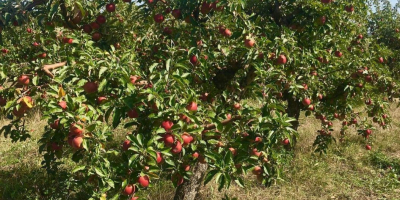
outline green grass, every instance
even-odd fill
[[[226,195],[230,198],[258,200],[271,199],[400,199],[400,183],[397,178],[400,173],[400,119],[400,109],[393,107],[391,115],[394,120],[392,129],[386,130],[378,129],[373,133],[372,142],[372,151],[364,150],[365,141],[353,131],[347,135],[344,142],[332,145],[326,155],[314,154],[312,144],[316,135],[316,131],[319,127],[319,122],[311,118],[301,118],[301,126],[299,130],[300,137],[295,150],[295,158],[285,168],[284,180],[277,183],[270,188],[266,188],[256,183],[253,176],[248,175],[244,189],[233,184],[229,190],[217,191],[216,184],[212,182],[204,188],[203,199],[223,199]],[[78,194],[71,193],[65,189],[69,187],[68,182],[61,182],[55,177],[51,178],[47,176],[45,171],[40,168],[41,156],[38,152],[38,146],[37,142],[43,130],[45,123],[39,120],[40,116],[34,115],[28,123],[29,130],[32,130],[32,138],[24,142],[12,143],[7,139],[0,137],[0,199],[80,199]],[[157,200],[165,200],[172,199],[174,192],[171,182],[162,181],[146,192],[148,199]],[[73,167],[73,163],[67,162],[62,171]],[[118,140],[122,140],[123,130],[119,130]],[[1,120],[0,125],[7,124],[7,120]],[[335,127],[338,131],[339,122],[335,121]],[[339,132],[335,130],[334,135],[338,136]]]

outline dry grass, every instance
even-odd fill
[[[354,132],[349,133],[345,142],[332,145],[330,149],[326,155],[314,154],[312,146],[319,124],[315,119],[301,117],[300,137],[295,150],[295,159],[287,165],[284,180],[269,188],[262,187],[254,181],[252,176],[248,177],[245,188],[241,188],[232,183],[231,189],[218,192],[216,184],[211,182],[204,190],[204,199],[223,199],[225,194],[231,198],[256,200],[277,199],[400,199],[400,183],[391,171],[382,167],[385,161],[391,161],[400,165],[400,119],[400,110],[393,106],[391,115],[394,120],[392,129],[386,130],[379,129],[374,132],[372,150],[367,152],[364,148],[366,142]],[[10,139],[0,138],[0,199],[42,199],[47,187],[52,183],[47,182],[44,170],[40,169],[41,155],[39,155],[37,142],[43,130],[44,124],[37,116],[32,116],[28,126],[32,130],[32,138],[24,142],[10,144]],[[148,199],[157,200],[165,200],[172,199],[174,191],[170,182],[161,182],[148,192]],[[6,124],[6,120],[1,120],[0,125]],[[119,139],[123,134],[124,130],[120,130]],[[340,126],[338,121],[335,126]]]

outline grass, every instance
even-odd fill
[[[253,200],[276,199],[400,199],[400,183],[396,174],[400,174],[400,115],[400,110],[392,106],[391,116],[394,120],[392,128],[387,130],[378,129],[373,133],[372,142],[372,151],[364,150],[365,141],[353,131],[347,135],[344,142],[332,145],[326,155],[314,154],[312,144],[316,135],[316,131],[319,127],[319,122],[311,118],[301,117],[301,126],[299,130],[300,137],[295,150],[296,155],[292,162],[287,164],[283,180],[268,189],[257,184],[253,177],[249,175],[245,184],[245,188],[241,188],[232,183],[231,189],[218,192],[216,184],[212,182],[204,188],[203,195],[204,199],[224,199],[225,195],[231,199],[249,199]],[[36,115],[31,117],[28,126],[33,137],[24,142],[11,143],[9,139],[0,136],[0,199],[51,199],[79,199],[76,195],[72,195],[63,189],[69,183],[61,183],[56,180],[48,178],[45,171],[40,168],[41,156],[38,152],[38,146],[37,142],[43,130],[45,123],[40,120],[40,116]],[[147,192],[147,199],[158,200],[165,200],[172,199],[174,192],[171,182],[160,182]],[[0,126],[6,124],[7,120],[0,120]],[[69,163],[65,166],[65,170],[73,165]],[[338,130],[339,122],[336,122],[336,130]],[[334,132],[338,136],[338,131]]]

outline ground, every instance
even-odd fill
[[[353,131],[347,135],[346,140],[332,145],[326,155],[314,154],[312,144],[317,134],[316,131],[320,125],[316,119],[301,117],[301,126],[299,130],[300,137],[295,149],[295,158],[286,165],[283,180],[268,188],[260,186],[255,182],[253,176],[249,174],[244,189],[233,184],[229,190],[217,191],[215,183],[211,182],[204,191],[204,199],[249,199],[253,200],[276,199],[400,199],[400,184],[396,171],[400,175],[400,109],[392,104],[391,115],[394,120],[390,129],[384,130],[379,128],[373,133],[372,151],[365,150],[365,141]],[[28,127],[32,134],[32,138],[24,142],[12,143],[10,139],[6,139],[1,135],[0,140],[0,199],[6,200],[25,199],[47,199],[49,193],[56,199],[76,199],[74,195],[68,194],[64,187],[68,183],[63,183],[51,181],[46,181],[46,172],[41,167],[42,158],[38,151],[38,141],[46,123],[40,120],[40,116],[37,112],[29,117]],[[147,192],[147,198],[154,200],[164,200],[173,198],[172,184],[166,181],[158,184]],[[73,163],[69,162],[65,165],[65,169],[73,168]],[[116,140],[122,139],[123,130],[119,130],[121,135],[117,136]],[[8,120],[0,120],[0,126],[6,124]],[[336,121],[335,125],[337,130],[341,122]],[[338,136],[339,132],[335,130],[334,135]]]

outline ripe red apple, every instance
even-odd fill
[[[348,6],[346,6],[345,9],[347,12],[353,12],[354,10],[354,6],[352,5]]]
[[[181,18],[181,13],[180,9],[175,9],[172,11],[172,15],[176,18],[174,19],[177,19]]]
[[[23,117],[25,113],[27,110],[27,108],[21,107],[19,109],[15,108],[13,110],[13,115],[15,115],[17,117]]]
[[[138,113],[136,109],[132,109],[127,112],[129,118],[138,118]]]
[[[190,58],[190,63],[192,63],[194,65],[200,64],[199,63],[196,55],[192,55]]]
[[[125,196],[126,195],[130,195],[134,193],[135,191],[135,186],[131,184],[128,184],[125,188],[123,192]]]
[[[242,106],[238,103],[235,103],[233,106],[233,107],[235,110],[239,110],[241,107]]]
[[[304,90],[308,90],[308,85],[306,84],[302,84]]]
[[[85,29],[83,30],[87,33],[91,33],[93,31],[91,30],[96,30],[100,28],[100,25],[96,22],[91,22],[88,28],[88,26],[85,27],[85,25],[84,27]]]
[[[91,25],[86,24],[86,25],[83,26],[82,29],[85,33],[89,33],[88,34],[92,32],[92,28]],[[96,22],[92,22],[95,23],[96,23],[97,27],[98,26]]]
[[[82,136],[83,134],[83,130],[79,128],[76,126],[74,125],[76,124],[71,124],[69,128],[70,134],[73,136]]]
[[[176,141],[176,143],[172,148],[172,153],[177,154],[181,152],[182,150],[182,146],[180,141]]]
[[[263,139],[260,137],[256,137],[255,140],[256,143],[262,142]]]
[[[0,96],[0,106],[5,106],[7,104],[7,100],[4,98]]]
[[[30,80],[29,76],[25,75],[21,75],[20,78],[19,76],[17,82],[22,85],[29,85],[30,81]]]
[[[159,164],[163,162],[162,154],[159,152],[157,152],[157,155],[156,160],[157,164]]]
[[[63,101],[61,101],[57,104],[63,109],[61,110],[66,110],[67,108],[67,102]]]
[[[189,171],[191,167],[190,165],[184,164],[183,166],[182,164],[182,168],[185,170],[183,171]]]
[[[368,129],[366,131],[365,129],[365,133],[368,135],[371,135],[372,134],[372,130]]]
[[[326,23],[327,19],[327,17],[326,16],[322,16],[316,19],[318,20],[316,21],[318,25],[324,25]]]
[[[156,14],[154,17],[155,22],[158,23],[162,23],[164,20],[164,16],[161,14]]]
[[[368,99],[365,101],[366,105],[371,105],[372,104],[372,100],[370,99]]]
[[[97,98],[97,103],[100,105],[106,102],[107,98],[103,96],[101,96]]]
[[[252,171],[252,172],[254,175],[258,175],[262,174],[263,171],[261,167],[259,166],[255,166],[253,170]]]
[[[307,108],[309,109],[307,110],[314,111],[315,108],[314,105],[311,105]]]
[[[165,133],[167,134],[164,134],[163,139],[165,146],[172,146],[174,143],[175,139],[173,135],[169,133]]]
[[[64,38],[62,39],[63,43],[68,44],[72,44],[73,43],[73,39],[71,38]]]
[[[198,152],[194,152],[192,155],[193,158],[196,159],[199,157],[199,153]]]
[[[148,188],[149,182],[149,178],[146,174],[145,176],[141,176],[138,178],[138,182],[141,186],[146,188],[147,186]]]
[[[379,62],[383,64],[384,62],[384,61],[383,57],[379,57]]]
[[[305,98],[302,100],[302,104],[305,106],[307,106],[311,105],[311,100],[309,98]]]
[[[92,40],[95,41],[99,41],[102,37],[102,35],[100,33],[96,32],[97,33],[93,33],[92,36]]]
[[[382,116],[383,119],[386,119],[387,117],[386,113],[385,115],[384,113]]]
[[[84,91],[88,94],[94,93],[97,92],[98,88],[98,85],[94,82],[86,82],[83,87]]]
[[[357,122],[358,124],[357,119],[353,118],[351,121],[352,124],[357,124]]]
[[[234,148],[230,147],[229,149],[234,157],[235,156],[237,155],[237,150]]]
[[[34,42],[31,44],[35,47],[39,46],[39,43],[35,42]]]
[[[190,102],[186,107],[187,110],[192,112],[196,112],[197,110],[197,103],[193,101],[194,102]]]
[[[204,15],[208,14],[211,10],[212,8],[212,4],[205,1],[204,1],[201,6],[200,12]]]
[[[359,39],[363,39],[363,35],[361,34],[360,34],[356,37]]]
[[[183,133],[181,137],[182,137],[183,143],[184,146],[188,145],[193,141],[193,137],[189,134],[185,132],[186,133]]]
[[[288,140],[287,138],[283,140],[282,143],[284,145],[288,145],[290,143],[289,138]]]
[[[82,149],[83,147],[82,145],[83,141],[83,137],[77,137],[79,136],[75,137],[72,139],[71,145],[72,144],[71,146],[75,149]]]
[[[252,37],[251,39],[246,39],[244,42],[244,43],[247,48],[251,48],[255,45],[255,41]]]
[[[340,58],[340,56],[341,58],[343,54],[341,53],[343,52],[338,51],[335,51],[335,56]]]
[[[2,51],[1,49],[2,53],[6,54],[10,51],[7,49],[2,49]]]
[[[126,140],[123,142],[122,149],[125,151],[127,151],[131,145],[131,141],[130,140]]]
[[[106,6],[106,10],[109,12],[115,12],[115,4],[113,3],[108,4]]]
[[[138,197],[132,196],[130,200],[138,200],[140,198]],[[124,0],[124,2],[130,2],[132,0]]]
[[[168,132],[169,130],[170,132],[170,130],[174,124],[173,123],[173,122],[169,120],[164,120],[166,121],[163,121],[161,126]]]
[[[106,21],[106,17],[102,15],[100,15],[96,18],[96,22],[100,25],[105,23]]]
[[[167,27],[165,27],[163,31],[164,34],[167,35],[171,35],[173,32],[171,28]]]
[[[286,56],[281,54],[277,59],[276,62],[279,66],[280,65],[286,64],[287,60]]]
[[[367,150],[371,150],[372,147],[370,145],[366,145],[365,148]]]

